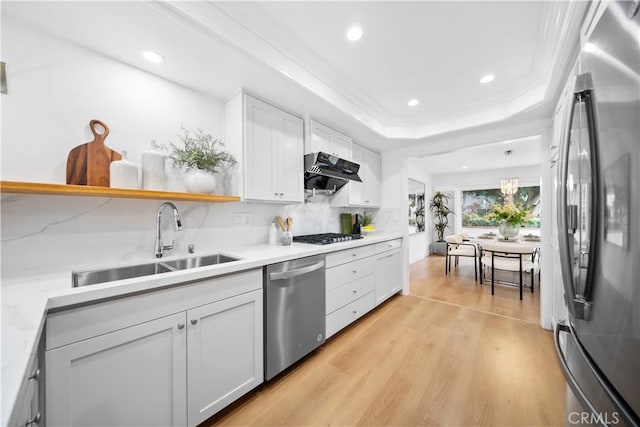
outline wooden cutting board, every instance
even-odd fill
[[[66,180],[67,184],[97,186],[106,187],[110,187],[110,163],[115,160],[121,160],[121,155],[117,152],[112,150],[105,145],[104,141],[109,133],[109,129],[105,123],[95,119],[90,121],[89,125],[94,137],[92,141],[78,146],[71,150],[67,159],[67,165]]]

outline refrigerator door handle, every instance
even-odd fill
[[[595,99],[593,79],[591,73],[585,73],[578,76],[576,82],[576,98],[585,103],[585,107],[587,122],[590,154],[589,163],[592,181],[591,186],[590,223],[588,257],[588,261],[596,259],[595,253],[600,237],[599,235],[601,216],[598,211],[600,207],[601,184],[599,161],[599,146],[596,115],[594,97]],[[592,265],[588,265],[585,287],[579,297],[584,305],[585,315],[584,319],[589,321],[592,302],[594,275],[594,269]]]
[[[573,339],[571,332],[570,327],[564,323],[558,322],[556,326],[554,335],[555,347],[557,355],[567,382],[582,406],[587,409],[592,413],[598,413],[598,412],[586,395],[570,369],[565,355],[561,347],[560,340],[560,333],[565,332],[570,337],[567,339]]]
[[[569,245],[569,234],[573,234],[578,227],[578,205],[568,205],[567,189],[571,132],[576,103],[585,103],[585,109],[587,121],[590,156],[591,195],[590,212],[589,249],[586,257],[581,256],[580,263],[581,267],[584,258],[589,261],[595,259],[596,243],[598,239],[600,216],[598,212],[599,206],[600,182],[598,158],[598,142],[595,110],[593,100],[593,80],[590,72],[577,76],[572,104],[568,118],[566,136],[561,154],[561,161],[558,199],[558,207],[559,241],[562,276],[567,306],[571,315],[577,319],[589,320],[591,316],[592,303],[591,298],[592,293],[594,269],[591,265],[587,265],[585,287],[577,294],[574,284],[574,276],[573,267]]]
[[[578,339],[572,326],[560,322],[556,325],[554,337],[556,352],[564,374],[570,387],[582,405],[594,414],[600,413],[589,400],[571,371],[568,365],[566,357],[560,345],[560,333],[565,332],[572,341],[591,372],[610,400],[620,412],[625,420],[631,425],[637,425],[637,420],[632,411],[624,401],[620,398],[618,394],[598,368],[593,363]]]
[[[558,201],[558,229],[559,250],[562,279],[567,307],[570,314],[576,318],[582,318],[582,310],[578,307],[574,285],[571,256],[569,244],[569,234],[573,235],[577,226],[577,206],[567,204],[568,199],[567,192],[571,132],[576,101],[578,103],[578,97],[574,94],[569,113],[567,119],[565,137],[561,142],[561,147],[559,155],[559,160],[560,166],[559,170]]]

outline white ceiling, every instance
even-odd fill
[[[2,2],[3,19],[17,19],[42,28],[58,37],[223,100],[244,87],[302,114],[311,115],[352,134],[359,142],[382,151],[431,137],[519,117],[548,118],[560,82],[557,70],[563,70],[572,41],[566,30],[578,24],[585,6],[578,2],[487,2],[467,1],[445,2],[318,2],[158,2],[65,2],[48,1],[42,2]],[[152,49],[165,57],[166,62],[159,66],[147,63],[138,56],[141,49]],[[347,42],[344,32],[353,22],[363,26],[364,37],[356,43]],[[481,86],[478,79],[488,73],[496,74],[495,82]],[[413,109],[405,105],[410,98],[419,98],[420,104]]]
[[[536,135],[528,137],[503,141],[453,151],[446,153],[420,158],[420,164],[423,169],[434,175],[443,174],[453,174],[489,170],[502,169],[506,172],[527,166],[537,166],[541,165],[540,154],[540,135]],[[507,157],[504,153],[509,149],[513,152]]]

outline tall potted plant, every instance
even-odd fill
[[[437,234],[438,240],[433,246],[434,248],[434,252],[444,255],[446,245],[444,243],[444,233],[448,224],[448,216],[455,214],[448,206],[449,196],[437,190],[433,195],[430,201],[429,210],[434,214],[434,230]]]

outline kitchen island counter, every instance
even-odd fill
[[[48,312],[143,292],[148,292],[208,278],[230,274],[302,257],[317,255],[402,238],[402,233],[381,233],[361,239],[326,245],[315,245],[295,242],[290,246],[259,245],[230,248],[221,248],[218,252],[241,259],[232,262],[116,281],[75,288],[71,284],[71,273],[33,276],[25,276],[17,279],[3,280],[1,305],[2,313],[2,393],[0,425],[7,425],[18,396],[20,386],[25,376],[29,357],[36,352]],[[78,266],[74,270],[87,270],[137,264],[155,261],[151,259],[107,265]],[[191,255],[176,255],[163,258],[163,262],[190,256],[202,256],[212,252],[204,252]]]

